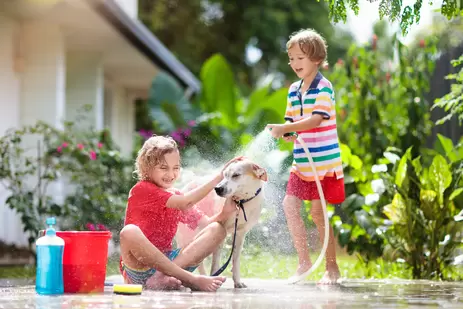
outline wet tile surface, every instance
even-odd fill
[[[245,281],[249,288],[238,290],[233,289],[232,280],[228,279],[224,286],[216,293],[207,293],[183,291],[179,292],[154,292],[144,291],[141,296],[125,296],[112,294],[110,287],[101,295],[67,295],[56,297],[40,296],[35,294],[33,285],[0,287],[0,308],[80,309],[89,308],[181,308],[195,309],[206,308],[212,309],[282,308],[317,309],[362,308],[463,308],[463,283],[445,283],[424,281],[372,280],[352,280],[344,281],[341,285],[330,287],[322,287],[310,282],[294,285],[288,285],[284,280],[269,280],[249,279]],[[3,286],[8,285],[3,282]]]

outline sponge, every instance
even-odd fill
[[[114,284],[113,288],[113,292],[116,294],[127,295],[140,295],[142,292],[142,285],[134,284]]]

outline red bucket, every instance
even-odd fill
[[[108,243],[112,235],[110,231],[57,231],[56,234],[64,240],[65,244],[64,250],[63,265],[64,293],[103,293],[106,274],[107,259],[108,253]]]

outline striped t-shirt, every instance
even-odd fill
[[[295,122],[309,117],[314,114],[319,114],[323,116],[323,120],[319,127],[304,131],[297,132],[309,149],[317,171],[320,181],[326,176],[336,176],[337,179],[343,178],[343,171],[337,129],[334,91],[331,83],[319,71],[308,89],[303,95],[301,92],[302,80],[295,82],[290,86],[288,94],[287,106],[285,116],[285,121]],[[297,139],[294,143],[293,154],[294,158],[291,172],[296,174],[302,179],[308,181],[315,181],[315,176],[309,162],[309,160],[301,144]]]

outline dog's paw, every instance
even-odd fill
[[[235,284],[234,282],[234,287],[237,288],[247,288],[247,287],[244,283],[240,282],[236,282]]]

